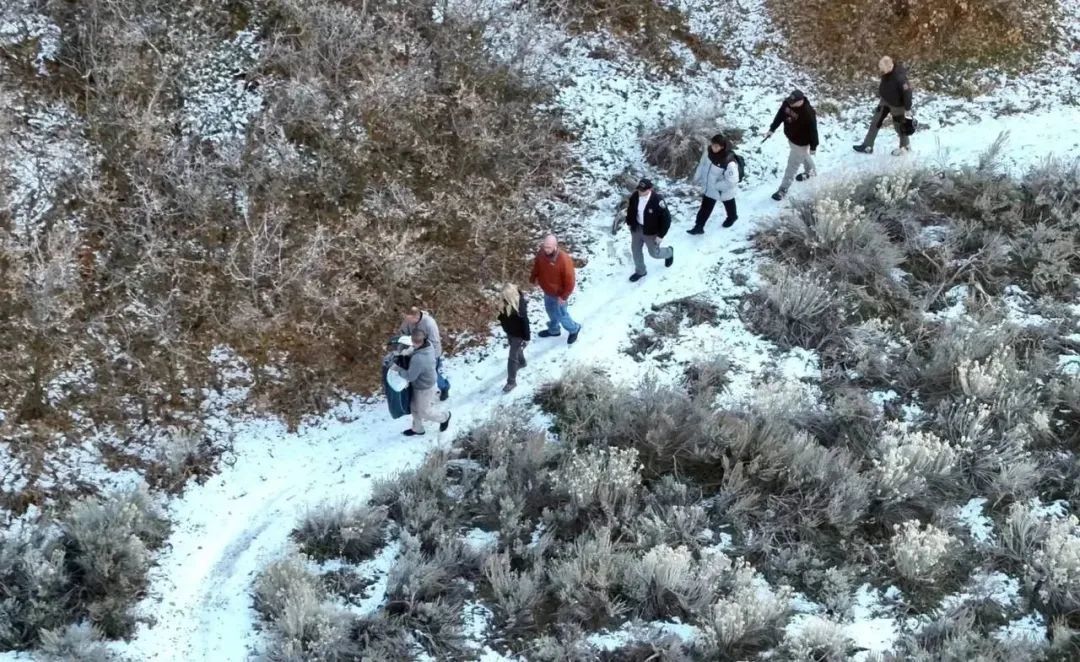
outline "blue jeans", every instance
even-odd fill
[[[450,384],[443,373],[443,361],[441,356],[436,361],[436,367],[437,387],[440,392],[446,392],[450,389]]]
[[[580,325],[571,318],[568,312],[566,304],[560,305],[557,297],[546,294],[544,296],[544,306],[549,319],[548,332],[556,335],[560,333],[560,325],[572,334],[577,333],[580,329]]]

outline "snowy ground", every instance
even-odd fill
[[[503,340],[497,336],[488,347],[448,360],[447,372],[453,383],[451,436],[482,420],[511,399],[528,399],[537,386],[584,362],[607,368],[618,382],[633,383],[649,372],[668,380],[681,372],[680,362],[707,355],[727,356],[736,373],[729,398],[740,400],[761,380],[813,381],[818,369],[816,357],[804,351],[783,352],[747,331],[736,315],[737,299],[748,290],[736,276],[754,277],[755,257],[746,238],[756,222],[776,213],[781,206],[771,200],[787,145],[779,135],[760,148],[758,142],[784,93],[796,84],[813,93],[775,48],[750,56],[759,43],[777,43],[758,0],[733,0],[734,10],[715,17],[703,2],[676,2],[691,13],[691,25],[703,30],[728,16],[739,16],[738,47],[747,56],[735,72],[694,67],[679,82],[644,83],[645,65],[628,56],[614,60],[594,59],[588,53],[598,43],[610,47],[614,40],[600,36],[569,39],[551,25],[539,30],[538,44],[565,44],[543,70],[561,83],[561,103],[580,132],[583,167],[573,181],[574,203],[551,207],[566,218],[581,219],[576,239],[589,256],[570,310],[583,327],[580,343],[568,348],[563,339],[536,339],[527,349],[529,364],[511,398],[500,393],[506,371]],[[256,419],[226,421],[234,436],[232,452],[219,473],[202,485],[192,485],[167,507],[175,529],[152,573],[150,594],[138,609],[152,624],[141,626],[134,640],[114,647],[136,660],[244,660],[257,651],[259,639],[249,591],[256,572],[289,548],[288,534],[300,513],[327,500],[365,499],[374,481],[416,463],[437,439],[410,440],[400,435],[406,421],[389,419],[384,405],[355,401],[288,433],[276,420]],[[822,117],[818,165],[822,183],[874,169],[901,168],[914,159],[946,163],[972,162],[1003,130],[1011,133],[1005,161],[1019,166],[1055,154],[1075,154],[1080,145],[1080,106],[1060,106],[1061,99],[1080,99],[1076,55],[1051,65],[1042,83],[1004,80],[994,97],[965,102],[942,98],[922,101],[917,114],[931,130],[915,136],[915,154],[905,158],[854,156],[849,146],[861,137],[870,102],[843,105],[839,115]],[[714,105],[733,124],[754,128],[744,146],[752,178],[739,194],[739,223],[722,230],[715,215],[703,237],[687,236],[698,200],[690,187],[652,172],[643,164],[637,137],[682,109]],[[648,277],[633,286],[625,280],[632,270],[627,232],[611,237],[610,226],[617,204],[628,192],[611,183],[628,165],[635,174],[651,173],[669,198],[676,222],[667,242],[675,248],[675,265],[670,270],[653,261]],[[666,367],[650,359],[638,364],[622,352],[653,303],[703,293],[721,305],[721,321],[715,326],[694,327]],[[886,650],[896,632],[896,620],[882,615],[879,596],[860,595],[858,620],[848,628],[859,645],[870,650]],[[890,147],[896,136],[883,130],[878,147]],[[1080,2],[1067,3],[1076,17]],[[533,302],[534,320],[543,308]],[[970,506],[975,518],[982,507]]]

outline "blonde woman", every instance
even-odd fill
[[[524,355],[524,347],[531,337],[525,297],[513,283],[507,283],[502,290],[498,320],[509,339],[508,379],[503,391],[508,393],[516,387],[516,375],[518,370],[526,366],[526,361]]]

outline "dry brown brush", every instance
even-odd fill
[[[174,4],[151,0],[94,0],[83,3],[51,3],[45,8],[62,29],[62,48],[54,77],[31,81],[76,108],[99,167],[64,184],[57,204],[31,237],[0,223],[0,363],[0,409],[6,410],[5,432],[64,430],[74,422],[67,412],[83,409],[95,422],[158,422],[196,404],[203,388],[221,388],[208,355],[214,347],[229,346],[252,366],[252,400],[294,420],[328,405],[343,392],[372,388],[383,343],[405,307],[419,303],[437,316],[453,351],[456,335],[488,329],[487,284],[521,277],[531,242],[541,227],[531,202],[556,188],[567,161],[566,132],[548,104],[551,95],[490,58],[483,50],[482,24],[432,20],[431,3],[258,0],[199,6],[178,17]],[[83,368],[87,385],[58,402],[45,395],[57,374]],[[214,116],[242,103],[253,104],[248,116]]]

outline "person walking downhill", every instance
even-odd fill
[[[549,234],[542,243],[541,248],[534,260],[530,282],[540,287],[544,294],[545,310],[549,319],[548,327],[538,333],[540,338],[557,337],[561,334],[560,327],[565,328],[569,334],[567,344],[576,343],[581,326],[570,317],[568,310],[568,300],[575,288],[575,268],[571,257],[559,248],[557,237]]]
[[[721,227],[730,227],[737,219],[737,211],[735,195],[740,180],[738,166],[731,142],[722,134],[716,134],[711,138],[710,143],[703,152],[693,178],[693,183],[703,188],[703,195],[694,226],[686,232],[693,235],[704,234],[704,227],[719,199],[723,204],[727,215]]]
[[[905,119],[912,120],[912,89],[907,77],[907,73],[902,65],[894,63],[890,56],[883,56],[878,63],[881,76],[879,87],[879,104],[875,110],[871,124],[863,141],[853,147],[855,151],[868,154],[873,152],[876,136],[885,119],[891,115],[894,128],[899,136],[900,146],[891,153],[895,156],[901,155],[910,151],[910,138],[904,130]]]
[[[636,282],[647,274],[642,248],[646,247],[651,257],[664,260],[665,267],[671,267],[674,260],[674,252],[672,246],[661,247],[662,241],[670,228],[671,220],[670,211],[662,196],[654,191],[653,183],[648,178],[642,178],[629,198],[626,214],[626,222],[631,231],[631,248],[636,271],[629,278],[630,282]]]
[[[526,367],[526,360],[524,354],[524,348],[531,338],[526,299],[517,286],[509,282],[502,288],[501,306],[498,318],[500,324],[507,335],[509,343],[509,353],[507,365],[507,383],[502,390],[508,393],[516,387],[516,375],[519,369]]]
[[[769,139],[782,123],[784,127],[784,133],[789,143],[789,153],[785,172],[779,188],[772,196],[772,200],[781,200],[785,197],[792,181],[805,181],[816,174],[813,158],[819,144],[816,113],[810,102],[802,91],[795,88],[781,104],[763,141]],[[798,173],[800,166],[804,172]]]
[[[447,431],[452,413],[438,411],[435,407],[436,379],[436,356],[434,348],[426,333],[421,328],[415,328],[410,334],[412,345],[401,353],[410,357],[407,370],[396,364],[392,367],[409,382],[412,390],[411,404],[412,426],[402,433],[407,436],[419,436],[425,434],[424,421],[438,422],[440,431]]]
[[[403,316],[403,321],[398,330],[398,335],[411,335],[414,330],[419,329],[424,332],[435,353],[436,361],[435,367],[437,379],[437,384],[440,394],[440,400],[448,400],[450,385],[443,372],[443,357],[440,333],[438,325],[434,317],[428,312],[412,306]]]

